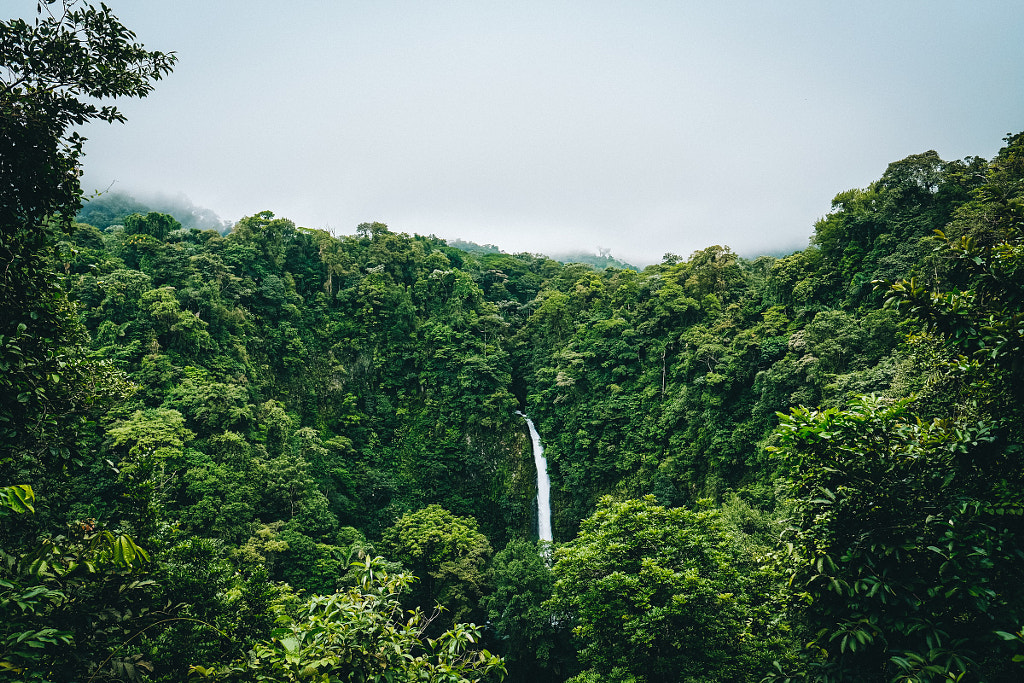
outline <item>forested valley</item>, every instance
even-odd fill
[[[115,193],[82,201],[76,124],[124,117],[78,101],[80,97],[142,96],[174,66],[174,55],[145,51],[104,6],[37,23],[3,22],[0,249],[0,681],[529,681],[561,683],[771,681],[1020,681],[1024,668],[1024,134],[1008,135],[996,157],[946,161],[930,150],[890,164],[874,184],[838,193],[805,249],[783,257],[742,258],[716,245],[641,269],[558,262],[539,254],[510,254],[366,223],[339,237],[260,210],[227,228],[198,210],[176,217]],[[537,480],[522,412],[533,419],[544,443],[552,485],[553,543],[537,541]],[[66,63],[28,58],[67,36],[77,21],[101,48],[82,57],[103,63],[84,76]]]

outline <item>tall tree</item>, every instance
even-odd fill
[[[144,97],[173,66],[175,55],[146,50],[103,4],[98,8],[73,0],[41,0],[34,22],[15,19],[0,22],[0,451],[0,483],[40,484],[40,511],[54,503],[53,486],[69,466],[84,464],[83,452],[89,451],[88,432],[94,433],[98,407],[127,393],[121,375],[83,359],[84,331],[64,291],[55,253],[57,237],[72,230],[72,220],[82,204],[80,159],[85,139],[73,129],[90,121],[124,121],[116,107],[101,102],[116,97]],[[5,619],[3,669],[23,680],[82,680],[110,653],[107,663],[128,664],[112,656],[122,642],[126,623],[109,630],[97,622],[120,614],[129,586],[124,573],[145,557],[130,538],[105,531],[91,520],[72,527],[74,532],[37,544],[30,531],[25,539],[3,524],[0,578],[5,593],[0,610]],[[45,634],[35,646],[43,655],[27,666],[7,646],[24,640],[24,633]],[[35,596],[27,610],[8,597],[26,589]],[[19,634],[18,611],[28,629]],[[41,524],[49,526],[54,520],[40,513]]]
[[[82,204],[80,159],[85,139],[73,128],[94,120],[123,122],[125,118],[115,106],[100,102],[119,97],[146,97],[155,82],[169,73],[177,57],[172,54],[146,50],[105,5],[98,8],[72,0],[46,0],[38,4],[38,17],[31,23],[19,18],[0,22],[0,282],[0,418],[0,466],[25,447],[27,439],[59,431],[54,415],[83,400],[76,390],[88,373],[68,350],[83,339],[80,328],[51,262],[56,236],[72,229],[72,220]]]

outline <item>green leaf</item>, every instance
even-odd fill
[[[0,488],[0,508],[6,508],[12,510],[17,513],[27,513],[34,514],[34,493],[30,485],[14,485]]]

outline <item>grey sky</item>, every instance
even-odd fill
[[[148,99],[123,105],[129,124],[87,128],[86,187],[179,193],[231,220],[266,209],[303,225],[349,235],[363,221],[382,221],[397,231],[496,243],[508,252],[610,248],[613,255],[641,265],[714,244],[727,244],[743,255],[803,247],[835,193],[876,180],[889,162],[933,148],[945,159],[994,155],[1006,133],[1024,130],[1024,3],[1016,1],[759,2],[600,2],[454,2],[195,0],[110,0],[113,11],[152,49],[178,51],[179,65]]]

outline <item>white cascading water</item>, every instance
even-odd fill
[[[537,474],[538,534],[540,541],[553,541],[551,522],[550,495],[550,483],[547,470],[547,464],[543,454],[543,447],[538,432],[529,417],[518,411],[516,413],[524,418],[527,424],[532,441],[532,448]]]

